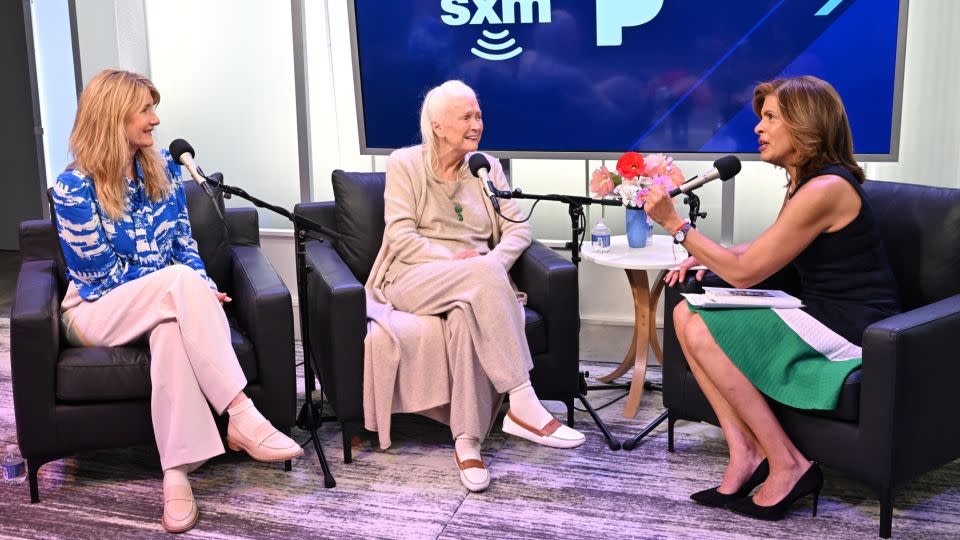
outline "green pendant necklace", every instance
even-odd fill
[[[465,219],[464,218],[462,214],[463,209],[461,205],[455,202],[454,203],[454,209],[457,215],[457,220],[461,222]]]

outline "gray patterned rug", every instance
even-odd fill
[[[571,451],[547,449],[504,434],[497,427],[484,445],[483,456],[492,474],[492,485],[485,493],[469,494],[461,485],[454,467],[449,431],[444,426],[410,415],[394,420],[393,449],[380,451],[369,437],[354,449],[355,462],[344,466],[336,425],[324,424],[319,433],[337,480],[337,488],[323,489],[317,458],[310,445],[288,474],[280,466],[257,463],[237,453],[216,458],[191,475],[201,512],[200,522],[184,537],[209,538],[852,538],[877,538],[879,505],[867,488],[828,470],[818,517],[812,518],[809,498],[795,506],[787,520],[777,523],[758,522],[691,503],[688,494],[716,484],[724,468],[725,446],[718,429],[704,424],[678,423],[675,454],[667,452],[665,426],[658,429],[633,452],[610,452],[586,412],[577,412],[577,427],[587,432],[588,444]],[[0,486],[0,536],[34,538],[138,538],[167,536],[158,522],[161,512],[161,477],[156,449],[147,446],[86,453],[48,464],[40,472],[41,503],[30,505],[28,485]],[[896,500],[894,538],[960,538],[960,462],[955,462],[914,481]],[[5,446],[16,441],[10,379],[8,319],[0,319],[0,438]],[[661,398],[658,392],[647,392],[637,419],[622,418],[622,400],[600,412],[620,439],[637,431],[660,412]],[[594,407],[618,396],[617,391],[591,392]],[[589,370],[599,376],[613,368],[611,364],[589,363]],[[295,430],[294,437],[306,441],[306,433]],[[548,404],[560,416],[563,406]],[[653,369],[649,379],[656,379],[660,372]]]

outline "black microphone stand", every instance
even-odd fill
[[[258,207],[267,209],[285,217],[293,223],[296,248],[297,282],[302,346],[304,360],[305,402],[297,418],[297,426],[301,429],[308,431],[316,451],[323,475],[325,488],[332,488],[336,486],[336,482],[331,472],[316,431],[322,423],[322,418],[313,401],[313,393],[315,389],[315,373],[312,363],[312,352],[309,335],[309,309],[306,276],[310,270],[306,263],[305,241],[309,238],[323,242],[329,237],[338,238],[339,234],[305,217],[292,213],[285,209],[265,202],[248,194],[242,189],[224,184],[220,173],[213,173],[206,181],[226,196],[235,195],[249,201]]]
[[[619,206],[623,203],[618,199],[595,199],[581,196],[561,195],[539,195],[523,193],[521,189],[517,188],[512,191],[496,191],[496,196],[503,198],[541,200],[561,202],[567,204],[571,223],[571,241],[565,245],[571,250],[571,260],[578,267],[581,260],[580,253],[581,238],[586,231],[586,222],[583,207],[595,204],[610,206]],[[578,397],[602,433],[609,448],[614,451],[621,449],[621,442],[613,437],[606,425],[587,400],[587,393],[589,388],[586,381],[589,373],[580,370],[579,375]],[[613,385],[603,388],[611,388],[622,387],[622,385]]]
[[[669,418],[669,411],[663,411],[658,417],[653,420],[646,426],[635,436],[624,441],[622,446],[624,450],[630,451],[634,450],[641,440],[644,438],[663,422]],[[685,195],[683,202],[689,206],[689,219],[691,226],[695,229],[697,218],[707,218],[707,212],[700,212],[700,198],[692,191]],[[671,449],[673,448],[672,434],[668,444]]]

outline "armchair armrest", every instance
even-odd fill
[[[260,244],[258,217],[256,208],[243,207],[241,208],[227,208],[225,214],[226,223],[229,235],[229,243],[232,245],[240,245],[251,246]]]
[[[547,318],[552,314],[561,315],[571,315],[578,321],[578,295],[577,268],[573,263],[535,239],[531,244],[519,257],[510,271],[511,276],[519,289],[528,295],[528,306]]]
[[[528,295],[528,306],[539,313],[546,323],[547,333],[547,347],[552,353],[563,357],[562,365],[573,364],[574,381],[579,362],[579,308],[578,271],[573,263],[535,239],[516,261],[510,273],[519,289]]]
[[[263,389],[262,413],[270,419],[282,419],[277,428],[291,427],[295,423],[296,394],[293,313],[290,293],[273,267],[258,246],[232,246],[233,308],[238,324],[254,344],[258,365],[258,379]]]
[[[300,309],[309,308],[309,328],[303,332],[309,332],[313,361],[322,379],[324,392],[333,404],[337,416],[341,422],[356,422],[362,420],[364,338],[366,334],[366,297],[364,287],[355,277],[330,242],[311,241],[306,243],[306,262],[311,271],[307,274],[307,289],[310,305]]]
[[[10,353],[15,414],[18,440],[23,454],[28,457],[53,455],[55,451],[54,415],[56,382],[55,377],[60,344],[59,295],[56,263],[52,260],[32,260],[23,263],[17,281],[11,313],[11,349]]]
[[[863,367],[861,389],[860,422],[865,434],[877,443],[867,443],[878,452],[887,452],[886,459],[901,476],[894,479],[895,484],[927,470],[933,466],[951,461],[960,447],[960,432],[935,428],[960,407],[960,394],[956,389],[956,381],[960,379],[960,364],[956,360],[956,336],[960,335],[960,294],[937,302],[890,317],[871,325],[865,330],[863,342]]]
[[[30,220],[21,222],[19,229],[19,238],[20,256],[22,261],[47,260],[57,261],[58,256],[62,256],[60,249],[59,240],[56,229],[50,220]]]

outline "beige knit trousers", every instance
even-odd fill
[[[480,256],[467,259],[431,262],[411,266],[383,288],[384,296],[396,309],[419,315],[445,315],[445,339],[451,378],[450,424],[453,438],[463,435],[483,440],[491,427],[497,407],[503,394],[527,380],[532,363],[526,337],[524,312],[511,285],[506,270],[495,258]]]
[[[151,355],[150,373],[152,386],[151,409],[153,427],[163,470],[182,465],[195,465],[225,451],[208,402],[220,415],[247,384],[231,345],[230,331],[224,311],[207,282],[194,270],[184,265],[175,264],[117,287],[95,301],[83,301],[63,312],[62,318],[67,339],[74,346],[122,346],[148,335]],[[62,305],[69,306],[76,303],[78,293],[72,285]]]

